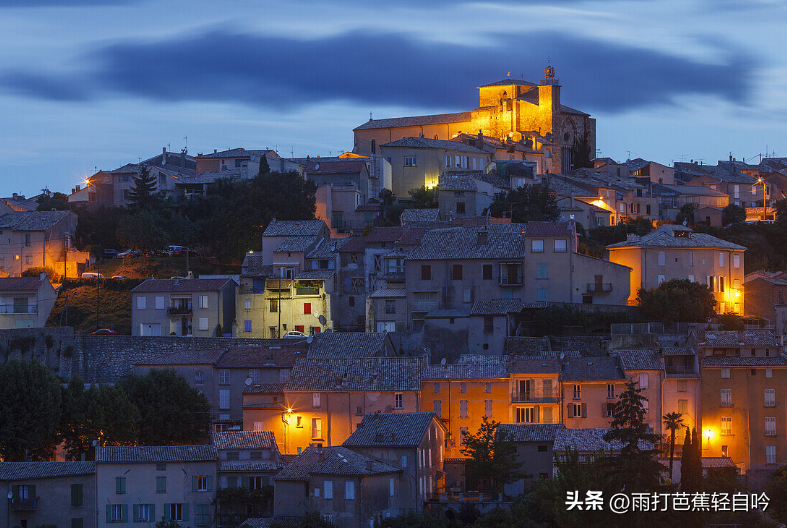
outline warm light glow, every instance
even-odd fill
[[[713,433],[712,429],[708,429],[705,431],[705,435],[708,440],[709,440],[713,437]]]
[[[735,297],[739,297],[740,295],[740,291],[736,290],[735,293]]]
[[[248,254],[250,254],[250,255],[254,253],[251,249],[250,251],[249,249]]]
[[[288,413],[292,413],[293,411],[294,410],[290,407],[288,407],[287,410]]]

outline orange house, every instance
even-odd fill
[[[510,378],[510,410],[509,423],[542,424],[555,424],[561,422],[560,403],[561,396],[559,383],[561,370],[559,359],[531,357],[518,359],[511,362],[508,369]]]
[[[619,395],[623,389],[625,377],[616,356],[595,356],[593,357],[566,357],[563,362],[562,381],[562,389],[564,418],[563,422],[567,428],[608,428],[612,417],[612,411]]]

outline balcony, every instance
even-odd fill
[[[516,276],[514,277],[500,277],[498,285],[500,286],[517,287],[525,285],[521,276]]]
[[[24,499],[16,498],[11,500],[11,511],[17,511],[21,512],[28,511],[37,511],[37,498],[32,498]]]
[[[167,308],[167,315],[171,316],[193,315],[193,310],[191,306],[171,306]]]
[[[38,314],[37,304],[28,304],[26,305],[0,305],[0,314]]]
[[[511,395],[511,403],[559,403],[560,398],[556,391],[529,391],[525,392],[513,392]]]
[[[694,377],[698,376],[698,372],[696,370],[693,366],[673,365],[665,365],[665,372],[668,377]]]
[[[301,296],[312,296],[320,294],[320,287],[295,287],[296,295]]]
[[[612,283],[587,283],[587,293],[608,293],[612,291]]]

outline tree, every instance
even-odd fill
[[[418,188],[411,189],[407,192],[411,197],[413,201],[413,207],[418,209],[429,208],[437,208],[437,203],[435,189],[433,188],[429,188],[425,185]]]
[[[117,230],[117,240],[126,247],[138,249],[145,251],[159,249],[167,243],[167,234],[158,215],[152,211],[146,210],[124,216],[119,222]]]
[[[61,210],[69,210],[70,206],[67,195],[63,193],[57,192],[52,193],[50,197],[46,192],[40,196],[37,201],[38,205],[36,210],[41,211],[51,211],[52,209]]]
[[[746,210],[741,206],[734,204],[730,204],[722,210],[722,225],[725,226],[743,223],[746,221]]]
[[[787,465],[783,465],[774,472],[766,485],[765,490],[767,495],[771,500],[768,510],[769,515],[782,523],[787,523]]]
[[[640,287],[637,297],[640,310],[647,319],[661,321],[666,323],[679,322],[704,322],[715,313],[714,310],[717,302],[711,290],[706,285],[684,279],[674,279],[661,283],[657,288],[646,290]]]
[[[585,132],[585,133],[576,137],[572,146],[571,151],[574,169],[587,168],[593,168],[594,166],[592,159],[594,158],[589,140],[589,132]]]
[[[179,445],[196,444],[208,437],[210,419],[210,406],[206,397],[196,389],[190,386],[186,379],[171,369],[161,370],[155,369],[144,375],[130,374],[118,384],[126,392],[130,401],[140,412],[138,440],[141,445]]]
[[[128,198],[133,208],[140,209],[152,209],[158,200],[156,195],[157,185],[155,177],[150,172],[147,166],[142,165],[138,176],[133,177],[134,187],[128,191]]]
[[[260,158],[258,175],[263,175],[271,173],[270,168],[266,155],[262,155]]]
[[[523,476],[519,470],[523,463],[517,461],[515,444],[511,440],[505,431],[498,431],[499,422],[484,417],[481,425],[477,433],[473,434],[468,433],[463,440],[462,454],[469,458],[466,464],[466,479],[471,482],[490,482],[492,491],[502,492],[504,485],[516,481]]]
[[[155,528],[183,528],[182,524],[175,520],[167,520],[163,518],[155,523]]]
[[[427,511],[421,512],[411,511],[398,515],[399,516],[386,517],[375,523],[375,528],[441,528],[442,524],[439,518]]]
[[[662,417],[665,427],[670,433],[669,472],[670,479],[673,480],[673,472],[674,452],[676,437],[676,432],[683,427],[683,421],[682,414],[677,412],[671,412],[666,414]]]
[[[554,195],[546,188],[539,190],[529,185],[525,185],[507,192],[505,191],[496,194],[489,209],[491,216],[498,218],[510,216],[512,222],[521,223],[532,221],[557,221],[560,212]]]
[[[623,444],[618,455],[609,458],[612,468],[611,477],[619,489],[642,491],[653,491],[659,486],[661,473],[664,468],[653,456],[658,450],[654,447],[659,438],[645,421],[644,397],[641,393],[643,389],[639,388],[634,381],[628,381],[614,406],[611,428],[604,436],[605,441]]]
[[[60,419],[61,391],[59,381],[51,371],[36,360],[29,363],[16,360],[10,360],[0,367],[0,457],[6,461],[25,461],[28,457],[35,461],[50,458],[58,442],[57,430]]]
[[[787,226],[787,198],[783,198],[774,202],[775,212],[775,220],[777,225],[781,227]]]
[[[697,437],[696,429],[691,430],[687,427],[686,437],[684,441],[682,457],[681,458],[681,490],[690,493],[701,491],[702,484],[701,445],[701,439]]]
[[[744,330],[744,326],[743,319],[736,314],[730,313],[726,313],[724,314],[719,314],[716,318],[717,322],[721,325],[721,330],[726,331],[740,331]]]

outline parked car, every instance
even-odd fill
[[[102,274],[93,272],[86,272],[82,273],[81,278],[86,279],[104,279],[104,277]]]
[[[103,254],[105,259],[107,259],[116,258],[118,254],[118,251],[114,249],[104,249]]]
[[[117,335],[117,332],[113,330],[109,329],[100,329],[90,333],[90,335]]]
[[[295,339],[305,338],[308,336],[304,333],[299,331],[289,331],[283,337],[283,338],[288,339],[296,338]]]
[[[111,279],[116,280],[123,281],[128,280],[128,277],[121,275],[115,275],[111,277]]]
[[[139,250],[132,250],[130,249],[123,252],[117,254],[117,258],[131,258],[129,257],[135,258],[140,257],[141,254]]]
[[[185,248],[183,246],[175,245],[170,245],[165,249],[167,256],[171,257],[176,256],[180,256],[182,252]]]

